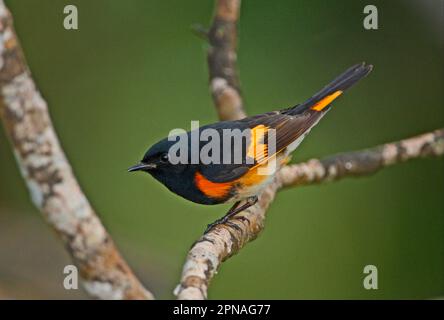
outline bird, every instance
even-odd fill
[[[291,155],[310,131],[326,114],[332,107],[332,103],[341,96],[349,88],[372,71],[373,66],[363,62],[349,68],[317,93],[302,103],[292,107],[248,117],[238,120],[217,122],[183,133],[184,138],[189,138],[186,147],[184,161],[172,161],[172,147],[177,143],[177,139],[164,138],[148,149],[140,162],[128,169],[129,172],[142,171],[149,174],[168,188],[172,192],[186,199],[199,204],[210,205],[229,203],[234,203],[225,215],[207,226],[205,234],[219,224],[226,223],[228,219],[256,204],[261,193],[273,180],[277,171],[289,161]],[[207,129],[223,136],[225,131],[236,131],[246,134],[240,143],[224,148],[225,141],[215,142],[214,146],[220,146],[220,155],[208,153],[210,157],[215,156],[216,161],[210,162],[199,159],[193,162],[189,160],[209,144],[210,139],[198,141],[197,150],[193,150],[190,141],[193,134],[205,132]],[[235,161],[232,154],[225,158],[226,153],[240,154],[240,161]],[[263,171],[272,163],[274,170]]]

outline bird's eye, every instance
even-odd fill
[[[160,157],[160,161],[163,163],[168,163],[169,161],[169,157],[168,153],[163,153]]]

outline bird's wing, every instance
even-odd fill
[[[232,144],[230,149],[232,152],[230,163],[213,164],[203,165],[200,166],[200,173],[208,179],[214,182],[221,183],[234,181],[247,173],[251,169],[263,164],[295,142],[299,144],[305,135],[313,125],[315,125],[322,115],[320,112],[304,112],[298,115],[289,115],[277,112],[268,113],[243,119],[244,120],[227,123],[227,128],[239,129],[246,133],[241,145]],[[242,154],[241,162],[235,162],[235,153],[240,151],[241,148]],[[221,143],[221,151],[223,147]]]

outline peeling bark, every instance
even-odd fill
[[[46,220],[64,243],[79,271],[86,291],[91,297],[103,299],[153,299],[152,294],[143,287],[120,255],[107,232],[82,191],[74,175],[53,128],[46,103],[35,86],[13,27],[12,17],[2,0],[0,0],[0,114],[7,134],[11,142],[16,159],[23,177],[28,187],[33,203],[43,214]]]

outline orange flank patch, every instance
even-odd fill
[[[236,187],[238,192],[245,188],[248,190],[257,186],[261,185],[269,176],[263,174],[259,174],[259,170],[268,164],[253,166],[249,171],[239,178],[233,181],[229,182],[225,182],[219,183],[213,182],[204,177],[200,172],[196,172],[195,177],[195,182],[198,189],[209,198],[213,198],[222,199],[226,197],[229,193],[232,187]]]
[[[256,160],[256,162],[260,162],[268,157],[268,148],[264,141],[265,134],[267,133],[268,127],[263,125],[259,125],[251,129],[250,133],[251,137],[251,141],[247,151],[247,156]]]
[[[239,178],[235,181],[236,183],[241,185],[244,187],[249,187],[259,185],[267,179],[268,177],[267,175],[259,174],[258,170],[262,167],[266,166],[266,164],[261,166],[256,166],[250,169],[246,174]]]
[[[231,188],[235,187],[237,195],[244,193],[250,194],[251,191],[261,186],[270,176],[259,174],[259,169],[263,166],[256,166],[251,168],[248,172],[239,178],[231,182],[217,183],[210,181],[198,172],[195,175],[195,182],[198,189],[206,196],[213,199],[225,199],[230,194]]]
[[[268,161],[275,159],[279,152],[270,156],[269,158],[267,145],[264,142],[264,138],[269,128],[263,125],[259,125],[251,129],[250,133],[251,135],[250,144],[247,150],[247,156],[255,159],[256,163],[257,164],[252,167],[242,176],[232,181],[224,182],[214,182],[209,180],[199,172],[196,172],[194,178],[196,187],[207,197],[215,199],[223,199],[227,197],[232,189],[232,188],[236,188],[237,193],[247,192],[247,193],[261,186],[266,180],[270,179],[270,175],[263,172],[268,165]],[[278,159],[278,166],[282,165],[283,159]],[[275,172],[270,168],[271,171]]]
[[[324,98],[311,107],[312,110],[319,111],[323,110],[326,107],[339,96],[344,92],[340,90],[339,90],[329,95]]]
[[[198,189],[207,196],[211,198],[223,198],[227,195],[230,190],[232,183],[228,182],[220,183],[213,182],[205,178],[203,175],[198,172],[196,172],[195,177],[195,182]]]

